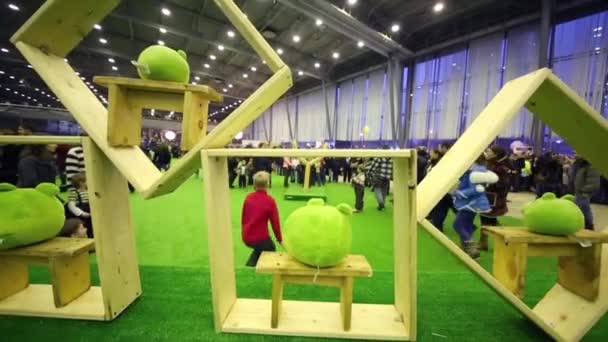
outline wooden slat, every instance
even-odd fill
[[[88,1],[76,0],[47,0],[36,12],[11,38],[11,42],[15,43],[20,41],[63,58],[82,41],[93,28],[94,24],[97,24],[119,4],[121,0]]]
[[[235,2],[231,0],[214,0],[215,3],[241,35],[256,52],[262,60],[264,60],[270,69],[275,73],[286,66],[279,56],[255,27],[240,10]]]
[[[200,141],[174,165],[165,173],[150,187],[142,194],[146,198],[150,198],[163,195],[172,192],[195,172],[200,168],[200,149],[218,148],[223,147],[230,143],[236,134],[244,129],[275,102],[282,95],[291,87],[292,83],[291,74],[289,68],[282,68],[265,83],[259,88],[232,113],[216,127],[204,138]]]
[[[283,293],[284,285],[282,280],[282,276],[279,274],[274,274],[272,284],[272,292],[271,296],[272,300],[271,319],[271,328],[277,328],[281,314],[281,310],[283,298]]]
[[[0,135],[0,144],[52,144],[75,145],[80,145],[82,142],[82,137],[76,136],[53,136],[31,135],[27,136],[5,135]]]
[[[4,257],[0,257],[0,302],[3,300],[28,287],[29,281],[28,265],[26,263],[9,259]]]
[[[340,290],[340,307],[343,324],[343,329],[348,332],[351,328],[352,320],[353,284],[353,277],[345,277],[343,285]]]
[[[107,111],[94,94],[75,73],[73,69],[60,57],[50,54],[46,54],[41,50],[22,42],[16,42],[17,47],[43,80],[61,101],[66,108],[74,117],[82,127],[121,172],[138,191],[143,191],[150,188],[154,182],[160,178],[160,172],[138,146],[117,148],[110,147],[107,141]],[[75,1],[64,1],[70,3]]]
[[[0,256],[11,256],[34,257],[42,257],[47,258],[69,256],[74,256],[93,249],[94,243],[94,239],[88,239],[60,237],[57,237],[37,244],[1,251],[0,252]]]
[[[505,241],[499,238],[494,238],[493,270],[494,277],[510,291],[518,297],[523,299],[525,289],[527,265],[527,245],[522,243],[514,243],[506,244]]]
[[[342,287],[345,277],[341,276],[322,276],[312,277],[308,275],[282,275],[281,278],[284,283],[298,284],[307,285],[313,285],[335,287]]]
[[[580,254],[575,256],[565,256],[559,258],[559,278],[558,282],[561,286],[582,297],[590,301],[595,301],[599,293],[601,265],[601,257],[602,246],[597,244],[587,248],[580,248]],[[603,286],[608,286],[605,278]]]
[[[106,87],[113,85],[118,85],[126,89],[169,94],[177,94],[182,95],[186,92],[190,92],[199,94],[206,99],[215,102],[219,102],[223,101],[223,96],[211,87],[204,85],[197,85],[185,83],[163,81],[147,80],[135,78],[101,76],[95,76],[92,81],[99,85]]]
[[[129,90],[127,91],[129,102],[141,117],[143,108],[160,110],[182,112],[183,110],[183,100],[184,96],[182,94],[166,93],[154,93],[135,90]]]
[[[598,148],[598,142],[608,142],[608,121],[604,118],[571,88],[552,73],[548,78],[526,103],[526,108],[546,124],[569,144],[576,152],[589,160],[592,165],[606,176],[608,176],[608,160],[603,148]]]
[[[201,153],[204,184],[203,189],[205,200],[205,215],[206,219],[210,277],[215,329],[219,332],[236,299],[236,283],[233,239],[231,234],[232,230],[230,194],[228,184],[227,161],[226,157],[209,157],[204,149]],[[240,260],[244,264],[246,260]],[[265,324],[269,324],[269,318]]]
[[[193,92],[186,92],[183,99],[183,114],[182,125],[181,148],[183,151],[187,151],[193,148],[206,134],[207,130],[209,101],[203,97]]]
[[[340,304],[336,302],[313,302],[284,300],[280,322],[276,329],[270,328],[271,306],[271,301],[258,299],[238,299],[234,305],[222,328],[223,332],[269,335],[301,336],[305,337],[359,339],[364,341],[375,340],[396,340],[405,341],[410,340],[409,332],[403,323],[400,313],[396,311],[393,305],[365,304],[353,304],[351,328],[349,331],[344,331],[342,319],[340,313]]]
[[[580,246],[573,244],[528,244],[527,253],[528,256],[575,256],[579,254],[582,248]]]
[[[494,140],[502,130],[513,118],[551,73],[550,69],[542,69],[510,81],[504,86],[460,137],[448,152],[423,180],[418,186],[417,215],[418,220],[424,220],[431,210],[439,201],[458,181],[461,176]]]
[[[366,158],[378,157],[397,158],[408,158],[412,156],[412,150],[408,149],[400,150],[366,149],[278,149],[256,149],[237,148],[233,149],[208,149],[209,156],[244,157],[256,157],[260,156],[271,157],[283,157],[287,156],[292,157],[308,158],[323,157],[343,157]]]
[[[100,287],[91,287],[88,291],[66,306],[59,308],[55,307],[53,296],[53,291],[51,285],[42,285],[32,284],[24,290],[0,302],[0,315],[8,315],[31,316],[57,318],[87,320],[97,320],[101,321],[106,320]]]
[[[264,273],[290,275],[327,276],[347,276],[372,277],[372,269],[366,258],[362,255],[349,255],[336,266],[327,268],[317,268],[306,265],[293,258],[286,253],[278,252],[263,252],[256,267],[256,272]]]
[[[608,233],[605,233],[588,230],[581,230],[571,236],[562,236],[538,234],[531,232],[526,227],[483,227],[482,231],[494,236],[498,236],[504,239],[508,243],[553,244],[574,244],[578,245],[580,241],[587,241],[593,243],[608,243]]]
[[[128,186],[126,180],[93,141],[86,139],[83,145],[90,205],[95,237],[96,253],[98,261],[98,268],[103,297],[103,302],[106,309],[105,318],[110,320],[116,317],[134,301],[142,293],[136,251],[133,223],[131,217]]]
[[[132,104],[126,90],[115,85],[111,85],[108,90],[108,96],[109,100],[108,109],[108,121],[107,134],[108,143],[112,146],[139,146],[141,143],[142,117],[141,108]]]
[[[91,277],[88,252],[84,252],[77,256],[61,257],[57,257],[51,258],[49,267],[53,289],[54,302],[56,307],[64,307],[90,289]]]

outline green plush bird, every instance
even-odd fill
[[[584,218],[583,214],[579,208],[574,202],[574,196],[570,195],[566,195],[558,199],[554,193],[545,193],[542,197],[526,205],[523,210],[524,223],[532,232],[551,235],[568,235],[573,234],[580,230],[584,227]]]
[[[351,252],[352,234],[351,222],[352,208],[346,204],[340,204],[336,207],[325,206],[323,199],[311,199],[306,206],[296,210],[286,219],[283,231],[283,244],[288,253],[297,260],[305,264],[316,267],[327,267],[334,266]]]
[[[154,45],[148,47],[141,52],[137,61],[132,61],[132,64],[136,66],[139,76],[143,79],[150,80],[188,83],[190,76],[190,69],[185,51],[179,50],[176,51],[168,47],[159,45]]]
[[[0,229],[0,250],[26,245],[46,240],[55,237],[62,229],[65,219],[63,204],[55,196],[60,192],[56,185],[49,183],[41,183],[34,189],[28,188],[18,189],[14,185],[6,183],[0,183]]]

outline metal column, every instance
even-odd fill
[[[391,122],[392,136],[393,143],[400,143],[401,131],[402,127],[401,122],[402,87],[403,81],[403,66],[401,62],[398,58],[390,58],[388,61],[388,70],[387,68],[389,87],[389,105]]]
[[[553,0],[542,0],[542,8],[540,26],[539,45],[539,55],[538,66],[539,68],[550,67],[550,61],[548,57],[548,49],[550,45],[549,44],[550,38],[551,18],[552,10],[554,5]],[[542,153],[545,143],[544,139],[545,131],[545,125],[536,117],[533,118],[531,136],[533,144],[533,150],[536,155],[538,155]]]

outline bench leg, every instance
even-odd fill
[[[50,269],[54,300],[55,306],[59,308],[65,306],[90,289],[90,272],[89,257],[88,253],[82,253],[73,257],[64,257],[52,258],[49,265]]]
[[[559,257],[559,277],[558,282],[561,286],[574,293],[590,301],[595,301],[599,293],[601,262],[602,244],[595,244],[590,247],[579,247],[579,254],[576,256],[563,256]]]
[[[277,328],[282,305],[283,287],[283,281],[281,275],[276,274],[273,275],[272,294],[272,300],[271,323],[271,328]]]
[[[17,261],[13,261],[7,258],[0,259],[0,301],[28,287],[29,283],[29,276],[27,264]]]
[[[503,239],[499,237],[495,237],[493,261],[493,276],[510,291],[520,298],[524,297],[525,282],[527,263],[527,244],[514,243],[506,244]]]
[[[340,304],[341,312],[343,323],[343,328],[345,331],[349,331],[351,327],[352,309],[352,301],[353,281],[353,277],[344,277],[343,284],[341,288],[341,295]]]

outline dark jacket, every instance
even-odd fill
[[[488,170],[496,173],[499,179],[497,183],[492,184],[487,187],[486,192],[492,211],[486,215],[491,217],[502,216],[508,212],[507,201],[507,197],[510,186],[509,175],[510,168],[506,157],[499,160],[488,160]]]
[[[55,183],[57,175],[57,172],[54,159],[43,159],[33,155],[29,155],[23,158],[22,158],[18,165],[18,186],[22,188],[34,188],[39,184],[44,182]]]
[[[595,192],[599,191],[600,185],[600,176],[599,172],[594,169],[587,161],[583,160],[578,160],[573,164],[574,170],[574,186],[575,196],[580,197],[591,198]]]

